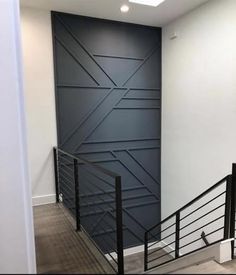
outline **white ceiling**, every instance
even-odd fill
[[[186,13],[207,1],[208,0],[167,0],[157,7],[153,7],[140,5],[128,2],[128,0],[20,0],[22,6],[51,10],[59,11],[94,17],[120,21],[160,27],[165,25],[182,15]],[[129,12],[124,14],[120,12],[120,6],[123,4],[128,4],[130,8]]]

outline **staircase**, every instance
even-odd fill
[[[122,208],[121,177],[113,172],[86,160],[70,154],[58,148],[54,148],[55,177],[57,202],[63,205],[71,215],[75,223],[75,229],[79,232],[84,232],[85,235],[101,253],[114,272],[119,274],[128,273],[169,273],[175,270],[182,270],[188,266],[193,266],[206,260],[222,262],[230,260],[234,257],[235,216],[236,164],[233,164],[232,174],[226,176],[190,202],[145,232],[144,241],[144,250],[140,253],[124,257],[123,232],[126,228],[123,223]]]
[[[208,258],[212,258],[219,262],[228,261],[234,258],[235,216],[235,197],[236,175],[236,164],[233,164],[232,175],[228,175],[204,192],[187,204],[145,232],[145,253],[144,258],[145,271],[153,271],[153,273],[166,273],[177,268],[182,268],[188,264],[195,264]],[[166,254],[159,255],[164,250]]]

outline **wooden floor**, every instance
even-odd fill
[[[76,233],[72,225],[65,216],[65,214],[59,206],[54,204],[49,205],[34,207],[34,215],[35,233],[36,249],[37,273],[42,274],[61,274],[65,273],[70,274],[72,273],[77,274],[109,274],[111,270],[101,261],[99,261],[97,257],[95,257],[92,251],[93,248],[89,247],[86,242],[81,236],[80,233]]]
[[[229,272],[221,265],[216,262],[212,260],[213,261],[210,261],[196,265],[191,266],[183,269],[177,270],[169,274],[229,274]]]
[[[236,274],[236,260],[230,261],[226,263],[222,264],[218,264],[218,263],[212,260],[213,261],[208,261],[204,263],[202,263],[195,265],[182,269],[176,271],[171,273],[172,274]]]
[[[41,274],[47,273],[62,273],[93,274],[109,274],[114,273],[110,266],[104,258],[90,242],[84,233],[75,232],[73,224],[73,220],[66,210],[60,207],[56,204],[52,204],[48,205],[34,207],[35,240],[36,242],[37,272]],[[125,264],[125,274],[140,274],[144,272],[144,253],[137,253],[129,256],[126,256],[124,260]],[[159,251],[153,255],[156,257],[163,255],[163,251]],[[167,260],[164,257],[163,260]]]
[[[36,244],[37,272],[40,274],[114,274],[114,272],[109,265],[84,235],[75,231],[70,220],[68,220],[68,216],[57,204],[51,204],[49,205],[34,207],[35,240]],[[236,274],[236,259],[227,263],[220,265],[214,261],[210,261],[196,265],[191,266],[174,272],[171,274]],[[133,255],[125,257],[125,274],[139,274],[143,273],[143,253],[138,253]]]

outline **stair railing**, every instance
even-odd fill
[[[83,231],[89,238],[103,255],[115,272],[119,274],[124,274],[123,237],[122,202],[121,176],[94,163],[77,156],[73,155],[54,146],[53,150],[54,156],[55,182],[56,192],[56,202],[62,204],[75,219],[76,223],[76,231]]]
[[[181,208],[145,232],[144,241],[144,267],[145,271],[158,267],[190,254],[227,239],[234,239],[231,241],[232,253],[232,258],[234,253],[235,219],[235,202],[236,180],[236,164],[233,164],[232,174],[225,177],[214,185]]]

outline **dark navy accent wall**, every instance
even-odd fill
[[[58,146],[64,150],[90,160],[121,175],[122,179],[124,228],[124,241],[126,247],[138,245],[143,243],[144,231],[160,220],[160,148],[161,126],[161,29],[150,27],[104,20],[53,12],[52,14],[55,72],[57,120]],[[96,219],[96,215],[90,215],[89,219]],[[99,232],[95,232],[99,239]]]

